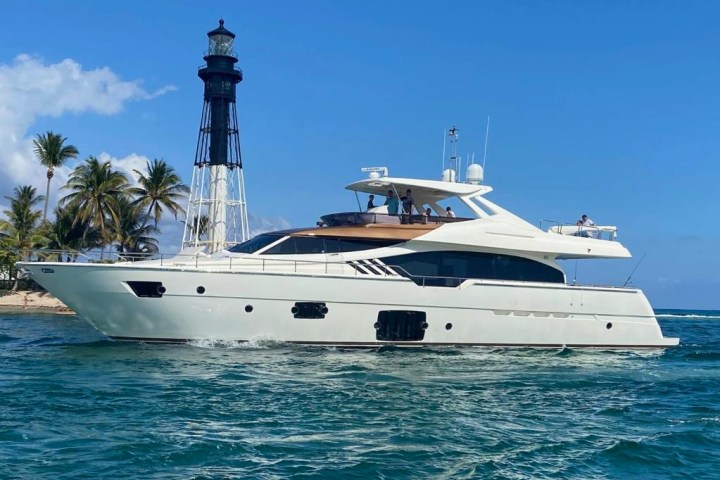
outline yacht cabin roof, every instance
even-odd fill
[[[429,200],[437,201],[453,197],[473,197],[483,195],[494,190],[490,186],[432,180],[386,177],[379,177],[366,179],[347,185],[345,189],[363,193],[385,196],[389,190],[394,190],[398,196],[404,195],[407,189],[411,189],[413,196],[417,199],[421,198]]]

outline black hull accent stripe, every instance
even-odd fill
[[[521,343],[483,343],[461,342],[405,342],[401,341],[395,342],[335,342],[313,341],[278,341],[278,342],[298,345],[317,346],[350,347],[371,348],[385,346],[416,347],[436,346],[459,347],[521,347],[544,348],[614,348],[619,349],[642,348],[670,348],[678,345],[627,345],[605,344],[543,344]],[[182,344],[194,341],[213,339],[188,339],[140,337],[109,336],[112,340],[154,343],[165,343]],[[235,342],[245,342],[249,340],[233,340]]]

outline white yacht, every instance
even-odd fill
[[[338,213],[323,216],[317,227],[265,233],[214,255],[195,253],[139,262],[97,263],[28,262],[19,264],[40,284],[108,337],[120,340],[167,342],[213,339],[245,341],[265,339],[308,345],[357,346],[399,345],[404,346],[433,345],[571,347],[666,347],[679,344],[677,338],[664,338],[648,300],[638,288],[578,285],[568,281],[557,261],[569,259],[627,258],[631,254],[616,238],[616,227],[553,227],[543,231],[485,198],[492,188],[477,181],[470,183],[390,177],[385,169],[372,169],[370,177],[346,186],[348,190],[381,198],[392,191],[397,198],[410,189],[418,214],[394,214],[383,206],[360,212]],[[447,204],[468,211],[464,217],[447,217]]]

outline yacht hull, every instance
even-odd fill
[[[640,348],[678,345],[678,339],[664,337],[646,297],[638,289],[586,287],[572,285],[469,280],[456,287],[421,286],[403,277],[194,270],[190,268],[138,268],[130,264],[109,264],[31,263],[20,264],[35,280],[105,335],[114,339],[154,342],[180,342],[209,339],[235,341],[270,340],[311,345],[356,346],[400,345],[405,346],[435,345]],[[380,312],[421,312],[424,318],[422,340],[378,340],[378,321]],[[139,297],[131,286],[135,282],[162,283],[162,296]],[[296,318],[298,302],[321,304],[327,309],[317,318]]]

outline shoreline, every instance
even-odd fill
[[[0,312],[15,313],[24,313],[29,312],[74,315],[73,311],[59,300],[47,292],[32,292],[21,291],[17,292],[8,292],[0,296]]]

